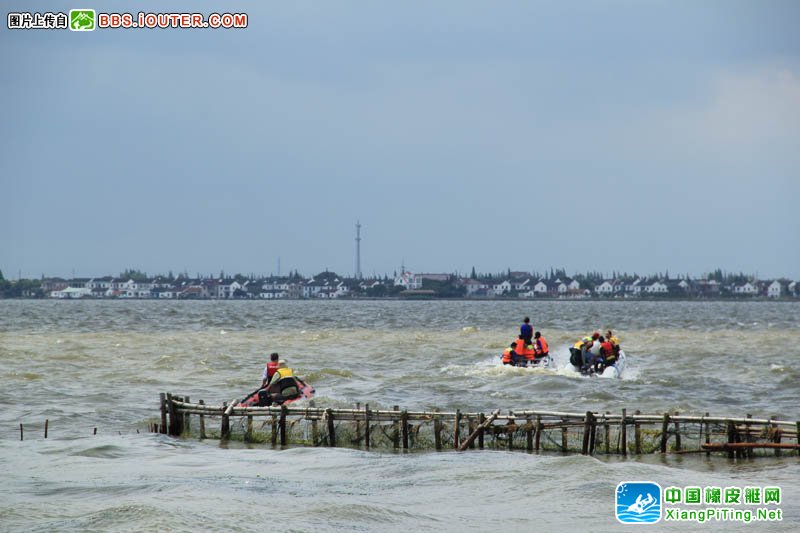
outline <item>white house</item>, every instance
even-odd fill
[[[779,281],[775,279],[767,288],[767,296],[770,298],[779,298],[783,295],[784,291],[783,284]]]
[[[645,281],[640,278],[638,278],[625,286],[625,293],[633,296],[637,296],[640,295],[645,285]]]
[[[394,284],[396,286],[403,286],[407,290],[416,290],[422,288],[422,278],[417,276],[410,272],[403,272],[395,279]]]
[[[548,289],[549,289],[548,285],[544,280],[540,280],[533,286],[533,290],[536,295],[544,295],[548,293]]]
[[[758,291],[756,286],[749,282],[739,285],[734,285],[734,293],[738,295],[756,295]]]
[[[668,292],[668,288],[667,284],[657,280],[652,283],[645,286],[645,292],[649,294],[665,294]]]
[[[604,280],[602,284],[595,286],[595,292],[599,295],[604,296],[608,296],[613,295],[614,291],[614,284],[612,280]]]
[[[525,280],[521,282],[517,281],[513,285],[515,291],[520,291],[520,292],[529,290],[530,288],[530,279],[525,279]]]
[[[76,299],[91,296],[92,290],[84,286],[79,288],[77,287],[67,287],[61,290],[57,291],[53,291],[49,294],[51,298],[66,299]]]
[[[511,281],[507,280],[497,283],[493,284],[492,289],[493,293],[497,296],[502,296],[503,294],[510,293],[512,289]]]

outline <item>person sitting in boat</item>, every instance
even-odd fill
[[[262,377],[262,382],[261,387],[264,388],[268,384],[275,373],[278,369],[279,361],[280,358],[278,352],[273,352],[270,356],[270,361],[266,365],[263,372]]]
[[[617,358],[617,352],[615,352],[614,345],[610,342],[608,338],[601,337],[599,338],[601,345],[601,356],[603,360],[603,367],[610,366],[616,362]]]
[[[534,363],[539,363],[544,357],[549,356],[549,347],[547,342],[540,332],[536,331],[534,335],[534,340],[533,347],[535,356],[534,357]]]
[[[279,405],[288,400],[298,398],[300,389],[303,385],[302,381],[295,377],[292,369],[287,364],[286,360],[279,360],[277,369],[269,383],[269,385],[258,394],[262,397],[261,392],[265,392],[268,396],[268,398],[271,402]]]
[[[519,337],[516,341],[515,351],[519,357],[518,358],[518,363],[514,366],[526,366],[535,360],[535,352],[533,346],[520,334]]]
[[[519,356],[517,354],[515,350],[516,344],[515,342],[512,342],[509,347],[504,350],[501,356],[503,365],[507,365],[516,366],[516,363]]]
[[[527,315],[523,320],[523,324],[520,327],[520,333],[521,337],[526,341],[526,344],[531,344],[533,335],[533,329],[530,323],[530,319]]]
[[[570,349],[570,363],[574,366],[580,369],[586,364],[586,352],[592,341],[592,337],[586,336],[575,343]]]
[[[597,371],[599,366],[603,360],[601,353],[601,337],[598,331],[592,335],[591,342],[584,353],[584,358],[585,362],[582,371]]]
[[[620,346],[619,339],[613,335],[612,330],[608,329],[605,336],[607,341],[611,343],[614,350],[615,358],[619,357]]]

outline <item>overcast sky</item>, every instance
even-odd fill
[[[277,273],[296,269],[309,276],[327,268],[348,276],[355,271],[355,223],[362,221],[362,273],[390,274],[402,264],[414,272],[566,269],[700,275],[716,268],[800,279],[800,1],[541,2],[487,1],[322,2],[114,2],[117,12],[248,12],[247,30],[187,30],[9,31],[5,26],[8,11],[65,11],[80,6],[109,11],[108,2],[4,2],[0,46],[0,268],[7,277],[115,275],[128,267],[154,273]]]

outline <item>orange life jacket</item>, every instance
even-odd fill
[[[540,357],[549,354],[549,347],[545,338],[540,336],[536,341],[535,349],[536,355]]]
[[[505,363],[510,363],[512,362],[512,358],[511,353],[512,353],[512,349],[510,347],[505,349],[502,355],[502,362]]]

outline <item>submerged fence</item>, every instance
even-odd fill
[[[161,420],[150,425],[150,431],[177,436],[242,440],[277,445],[337,446],[401,450],[450,449],[499,449],[594,454],[695,453],[725,453],[731,458],[753,457],[767,453],[800,455],[800,422],[771,419],[741,418],[681,415],[677,413],[652,414],[632,413],[590,412],[580,413],[528,410],[484,413],[399,410],[398,405],[390,410],[371,409],[366,405],[350,409],[319,408],[310,403],[308,407],[238,407],[234,404],[206,405],[202,400],[193,404],[189,398],[162,393],[160,397]]]

